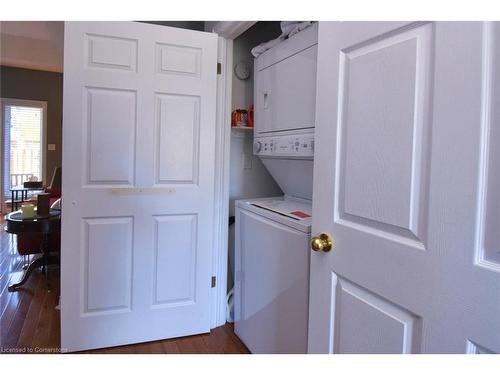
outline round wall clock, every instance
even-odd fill
[[[235,65],[234,70],[236,77],[241,80],[246,80],[249,78],[251,71],[249,64],[243,61],[240,61]]]

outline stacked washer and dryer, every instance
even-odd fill
[[[307,341],[309,281],[309,246],[311,223],[316,81],[317,45],[318,24],[314,25],[271,48],[254,60],[254,93],[255,117],[254,154],[260,157],[263,163],[285,194],[285,196],[236,201],[235,286],[235,331],[252,353],[307,353]]]

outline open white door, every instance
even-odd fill
[[[133,22],[68,22],[65,26],[63,161],[63,184],[61,314],[61,347],[71,351],[111,346],[209,332],[211,270],[214,203],[214,160],[216,89],[217,36],[213,34]]]
[[[500,25],[490,23],[456,22],[421,23],[354,22],[320,22],[319,33],[316,142],[313,207],[313,235],[331,234],[335,244],[330,252],[315,251],[311,256],[309,351],[328,353],[477,353],[500,352],[500,168],[500,72]]]

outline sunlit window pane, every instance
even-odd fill
[[[8,127],[4,133],[7,137],[6,142],[6,155],[8,158],[7,164],[9,175],[8,188],[21,185],[26,181],[32,180],[41,181],[42,177],[41,152],[43,111],[42,108],[22,106],[5,106],[5,126]]]

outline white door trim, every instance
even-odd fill
[[[233,54],[233,40],[254,25],[257,21],[220,21],[213,27],[212,32],[219,34],[218,45],[218,61],[222,66],[221,74],[217,78],[216,139],[215,152],[215,207],[214,218],[215,228],[213,250],[213,274],[216,278],[216,286],[212,290],[211,321],[211,329],[226,324],[226,308],[228,253],[229,182],[231,123]]]
[[[228,224],[229,202],[229,173],[231,104],[233,39],[218,37],[218,61],[222,66],[221,74],[217,78],[216,136],[215,155],[215,197],[214,222],[213,269],[213,274],[216,278],[216,284],[212,291],[211,324],[211,329],[226,323],[227,266],[228,262]]]
[[[229,39],[234,39],[236,38],[256,23],[258,21],[220,21],[216,23],[211,31],[218,34],[221,38],[222,37]]]

